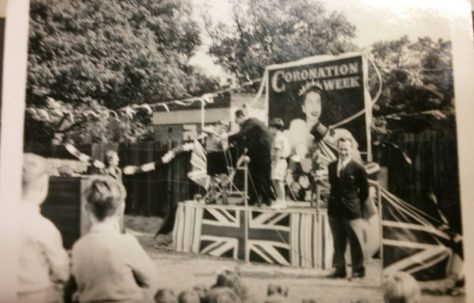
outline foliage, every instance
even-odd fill
[[[241,81],[261,77],[265,66],[270,64],[296,60],[307,56],[333,54],[337,54],[356,49],[351,41],[355,33],[355,27],[349,23],[341,13],[335,12],[328,14],[319,1],[301,0],[290,1],[282,0],[254,0],[240,1],[234,0],[233,5],[233,15],[230,26],[220,23],[214,24],[209,17],[204,16],[206,28],[212,40],[212,44],[208,52],[214,56],[217,62]]]
[[[201,42],[197,25],[191,18],[191,3],[187,0],[132,0],[114,1],[32,0],[30,10],[30,27],[28,56],[27,107],[47,107],[48,98],[58,100],[72,108],[79,110],[91,108],[97,109],[99,114],[108,109],[115,109],[131,104],[147,103],[192,95],[213,89],[217,83],[216,79],[211,79],[196,71],[187,64],[189,59]],[[120,126],[134,124],[129,132],[115,131],[116,135],[110,132],[117,127],[114,119],[89,119],[88,122],[76,126],[67,132],[76,139],[83,142],[99,139],[126,141],[133,140],[142,133],[148,133],[145,129],[149,118],[139,117],[130,121],[120,122]],[[36,117],[28,112],[26,129],[28,133],[33,124],[41,126],[44,136],[54,129],[54,125],[49,125],[47,121],[36,120],[37,123],[29,124]],[[89,133],[91,137],[80,135],[82,132]],[[33,139],[35,135],[31,133],[26,135]],[[139,129],[138,134],[134,133],[133,129]]]
[[[33,141],[46,142],[53,140],[56,143],[72,140],[79,143],[114,142],[124,141],[127,142],[134,142],[139,138],[152,137],[151,130],[148,126],[150,118],[149,113],[143,109],[134,110],[133,114],[122,112],[116,113],[101,105],[93,101],[88,104],[73,105],[52,99],[48,98],[46,106],[29,106],[27,109],[26,122],[29,127],[25,138],[27,142]]]
[[[375,127],[376,133],[387,135],[391,133],[404,132],[416,133],[428,130],[441,130],[454,133],[454,98],[451,51],[451,43],[443,40],[434,41],[428,37],[422,37],[412,43],[406,35],[396,40],[377,42],[372,46],[372,55],[381,72],[383,80],[383,90],[380,98],[374,109]]]

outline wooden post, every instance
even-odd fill
[[[316,193],[316,214],[317,222],[319,222],[320,203],[320,186],[317,181],[315,184]]]

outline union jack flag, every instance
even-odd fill
[[[403,201],[381,187],[383,238],[383,251],[384,273],[389,274],[399,271],[404,271],[409,273],[419,280],[431,280],[445,278],[447,275],[452,274],[456,263],[462,258],[462,244],[459,240],[460,236],[441,228],[443,222],[438,222],[438,220],[429,216],[413,206]]]
[[[245,230],[245,210],[242,208],[205,208],[203,212],[200,241],[200,247],[199,252],[216,256],[229,257],[237,259],[244,259],[247,252],[250,261],[270,263],[273,264],[290,265],[290,214],[273,211],[268,211],[248,210],[249,214],[248,219],[248,243],[246,243]],[[247,247],[248,251],[244,251]]]

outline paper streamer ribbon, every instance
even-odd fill
[[[133,175],[138,173],[149,172],[155,170],[157,166],[157,162],[150,162],[140,165],[128,165],[123,168],[123,173],[126,175]],[[194,145],[193,143],[186,143],[175,148],[165,153],[161,158],[161,164],[166,164],[170,162],[181,152],[190,151],[193,149]]]

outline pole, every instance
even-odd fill
[[[379,230],[380,238],[380,257],[382,266],[381,275],[381,280],[383,284],[384,271],[383,268],[384,268],[383,243],[383,219],[382,204],[382,200],[381,187],[380,182],[377,182],[377,196],[379,215],[379,224],[380,232]]]
[[[248,205],[248,168],[247,164],[245,164],[244,169],[244,217],[244,232],[245,254],[245,262],[248,263],[249,261],[249,246],[248,240],[249,218],[249,210],[250,212]]]
[[[201,132],[204,128],[205,122],[205,113],[204,109],[205,105],[205,101],[201,99]]]

